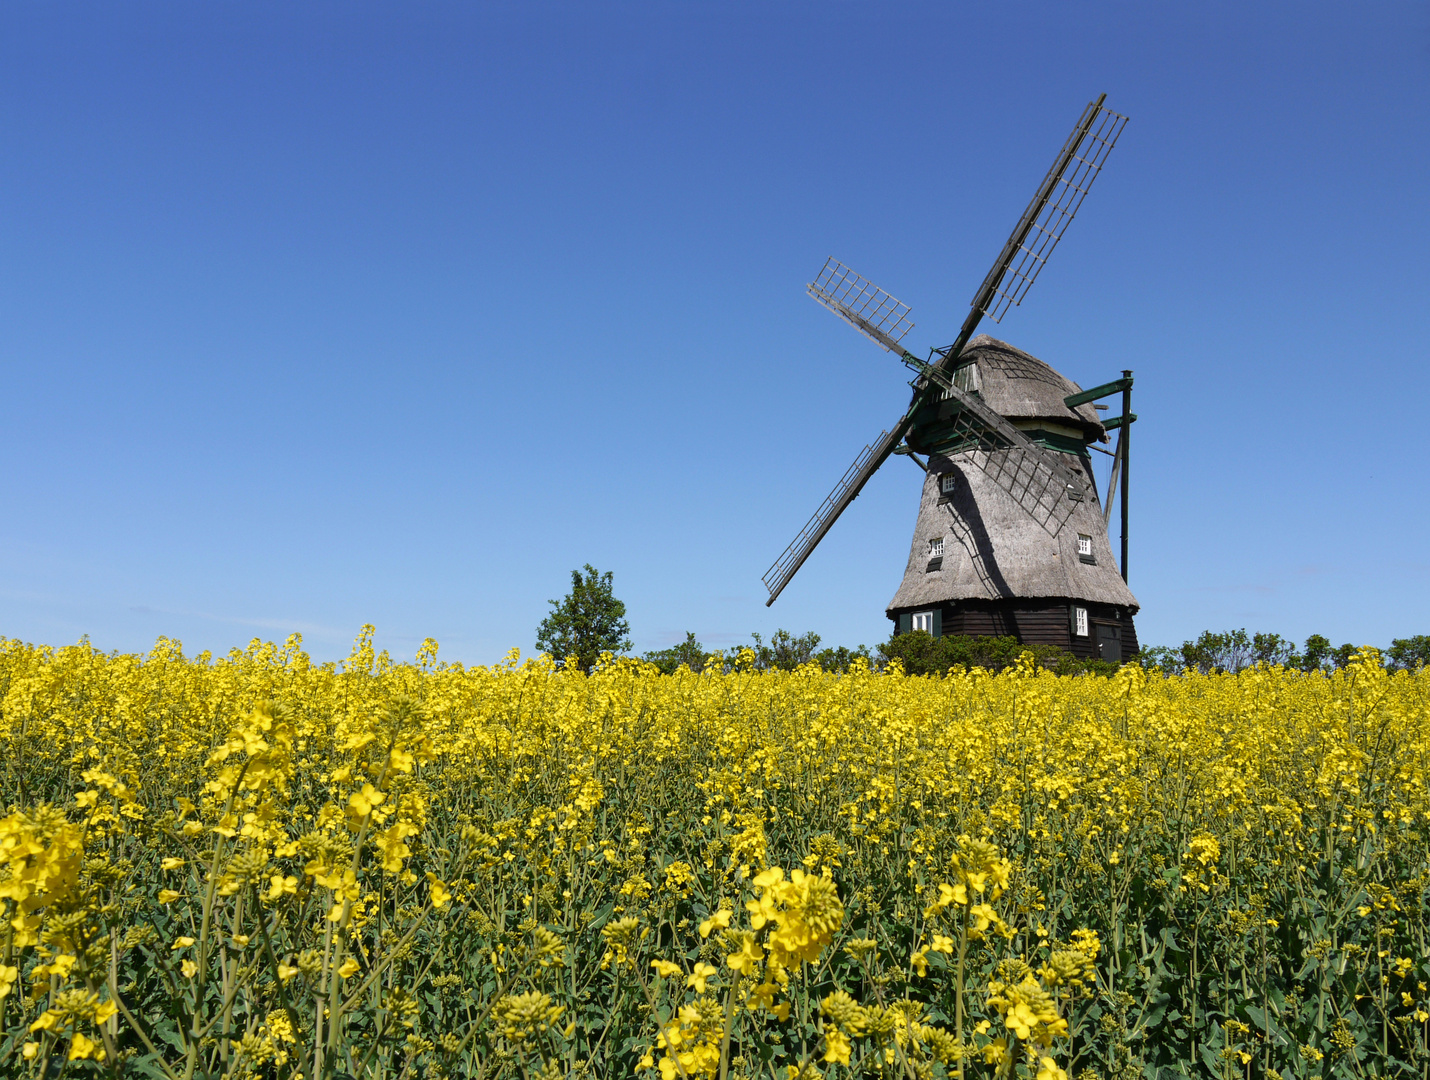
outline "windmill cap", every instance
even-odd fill
[[[1039,359],[1002,341],[981,333],[970,341],[962,355],[972,358],[978,369],[979,391],[984,401],[1001,415],[1010,419],[1040,419],[1062,423],[1080,429],[1088,439],[1100,439],[1106,433],[1091,402],[1071,409],[1063,402],[1066,397],[1082,390],[1079,386]]]

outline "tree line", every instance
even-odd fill
[[[843,672],[857,656],[879,669],[898,659],[908,674],[941,673],[958,666],[998,671],[1015,664],[1023,653],[1031,653],[1036,663],[1059,674],[1111,674],[1120,666],[1103,660],[1081,660],[1055,645],[1026,645],[1013,636],[932,636],[924,630],[895,635],[872,650],[867,646],[818,649],[820,635],[810,632],[799,636],[779,629],[766,644],[759,634],[751,634],[755,670],[791,670],[812,661],[827,671]],[[1128,662],[1168,675],[1190,670],[1206,673],[1237,672],[1261,663],[1308,672],[1330,672],[1345,666],[1361,647],[1348,643],[1333,647],[1324,635],[1311,635],[1302,648],[1274,633],[1253,633],[1240,629],[1224,632],[1206,632],[1175,647],[1157,646],[1145,648]],[[729,668],[741,647],[719,652],[706,651],[691,632],[682,643],[670,648],[645,653],[642,658],[671,674],[683,664],[697,673],[714,662]],[[1380,649],[1385,666],[1391,670],[1412,670],[1430,663],[1430,634],[1392,640],[1390,647]]]
[[[935,638],[924,630],[898,634],[871,650],[868,646],[819,648],[822,638],[812,631],[797,635],[781,628],[767,640],[753,632],[750,644],[722,650],[707,650],[691,631],[674,647],[646,652],[640,657],[670,675],[683,666],[697,673],[713,666],[729,671],[747,648],[752,655],[744,660],[756,670],[792,670],[812,662],[826,671],[843,672],[858,658],[879,670],[898,660],[908,674],[938,674],[959,666],[997,671],[1016,663],[1022,654],[1031,652],[1036,663],[1060,674],[1111,674],[1119,666],[1102,660],[1081,660],[1053,645],[1024,645],[1012,636],[982,637],[947,636]],[[1360,647],[1349,643],[1335,646],[1324,635],[1312,634],[1301,647],[1275,633],[1250,633],[1243,629],[1220,632],[1207,631],[1179,646],[1147,646],[1127,662],[1167,675],[1189,670],[1205,673],[1237,672],[1260,663],[1310,672],[1330,672],[1346,665]],[[589,672],[603,653],[628,656],[632,647],[625,605],[613,593],[613,575],[588,565],[572,572],[572,589],[561,601],[549,600],[552,609],[538,627],[536,646],[562,664],[571,663]],[[1411,670],[1430,663],[1430,634],[1392,640],[1381,652],[1388,669]]]
[[[1302,648],[1275,633],[1248,633],[1244,628],[1220,633],[1208,631],[1175,647],[1156,646],[1143,649],[1135,661],[1144,666],[1170,672],[1190,669],[1202,672],[1236,672],[1260,663],[1311,672],[1335,670],[1344,667],[1361,647],[1350,643],[1334,646],[1328,638],[1319,634],[1309,635]],[[1389,647],[1381,649],[1382,658],[1387,668],[1394,670],[1413,670],[1422,665],[1430,665],[1430,634],[1392,640]]]

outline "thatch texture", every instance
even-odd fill
[[[1139,603],[1119,575],[1086,455],[1063,455],[1062,460],[1086,481],[1087,493],[1055,539],[978,467],[977,459],[984,451],[963,451],[950,456],[931,454],[905,576],[888,608],[889,612],[967,601],[1043,598],[1113,605],[1135,613]],[[978,367],[978,390],[987,402],[1012,420],[1043,419],[1078,427],[1090,441],[1104,433],[1090,404],[1071,410],[1061,400],[1080,389],[1041,361],[983,334],[971,343]],[[1091,537],[1094,563],[1083,562],[1076,547],[1080,533]],[[942,562],[930,561],[930,540],[944,539]],[[955,479],[952,493],[942,491],[941,478],[949,474]]]
[[[888,610],[924,607],[957,600],[1017,598],[1058,598],[1103,603],[1136,609],[1139,605],[1117,570],[1091,477],[1087,477],[1085,464],[1074,457],[1067,459],[1088,482],[1088,496],[1079,504],[1055,540],[972,460],[983,451],[970,451],[949,458],[936,455],[930,460],[905,577]],[[944,553],[940,569],[929,571],[929,540],[944,538]],[[1092,537],[1094,564],[1081,562],[1077,550],[1078,533]],[[955,490],[946,501],[940,493],[940,477],[947,472],[955,476]]]
[[[983,399],[995,410],[1010,420],[1038,418],[1055,421],[1081,430],[1087,439],[1100,439],[1105,432],[1091,403],[1070,410],[1064,403],[1064,398],[1082,389],[1040,360],[1006,343],[985,334],[974,337],[962,355],[974,357],[977,387]]]

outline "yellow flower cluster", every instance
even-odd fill
[[[121,1068],[164,1077],[629,1075],[643,1067],[677,1077],[854,1074],[1132,1075],[1235,1062],[1257,1073],[1298,1075],[1310,1061],[1386,1061],[1417,1072],[1430,1049],[1430,789],[1430,672],[1388,674],[1369,649],[1334,676],[1258,668],[1233,675],[1057,677],[1026,662],[997,676],[977,669],[931,679],[869,669],[756,673],[745,660],[665,677],[643,663],[608,658],[590,675],[516,657],[487,668],[442,663],[429,640],[410,664],[377,652],[367,627],[343,664],[313,664],[297,637],[213,657],[163,639],[143,657],[0,643],[0,1076]]]

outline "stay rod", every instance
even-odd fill
[[[1128,580],[1129,521],[1129,451],[1130,447],[1132,371],[1124,369],[1122,373],[1125,383],[1122,395],[1123,399],[1122,423],[1120,432],[1121,466],[1121,573],[1126,584]]]

